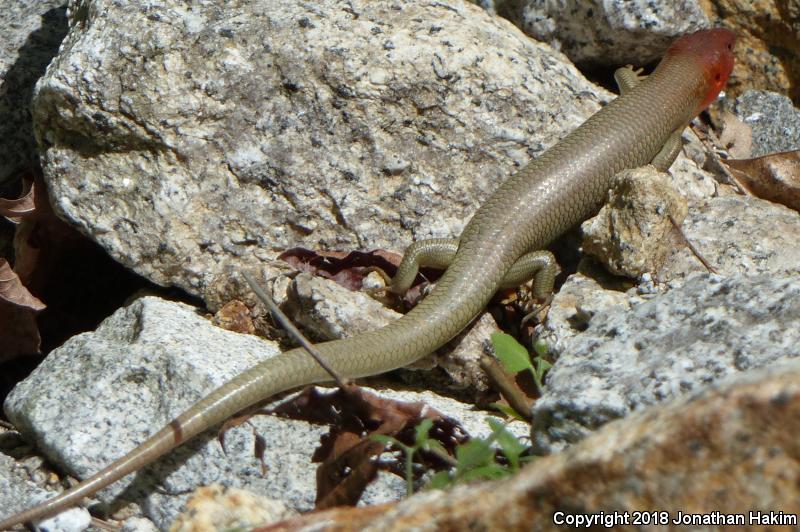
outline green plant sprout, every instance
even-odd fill
[[[514,338],[508,334],[496,332],[491,335],[491,340],[497,357],[508,371],[513,374],[526,370],[530,371],[540,392],[544,389],[543,380],[544,375],[552,366],[545,358],[548,351],[546,343],[538,339],[533,346],[535,355],[533,359],[526,349]]]
[[[493,432],[486,438],[475,438],[456,448],[456,464],[453,470],[439,472],[433,475],[427,486],[430,489],[443,489],[458,483],[467,482],[475,480],[495,480],[511,476],[518,472],[524,463],[529,461],[534,457],[526,455],[530,447],[524,444],[513,434],[508,430],[505,423],[496,418],[489,417],[485,419]],[[498,461],[498,449],[506,461]],[[496,442],[497,448],[493,447]]]
[[[455,448],[456,461],[451,471],[441,471],[433,475],[427,485],[427,489],[444,489],[457,483],[478,480],[492,480],[510,476],[518,472],[522,464],[533,458],[525,455],[530,447],[524,444],[506,428],[506,424],[498,418],[485,418],[493,432],[486,438],[475,438]],[[423,450],[442,455],[447,454],[440,442],[430,439],[429,432],[434,422],[426,418],[415,429],[415,440],[413,445],[407,445],[393,437],[384,435],[374,435],[370,437],[388,446],[392,446],[403,452],[405,461],[406,496],[413,495],[413,458],[418,451]],[[498,462],[498,453],[494,443],[506,460]]]
[[[440,442],[429,437],[429,432],[433,425],[432,419],[423,419],[415,428],[415,433],[414,444],[410,446],[405,444],[396,438],[391,436],[381,435],[372,435],[371,438],[388,446],[392,446],[403,451],[405,458],[405,467],[406,492],[407,496],[413,495],[413,459],[415,454],[420,450],[424,450],[447,455],[447,453]]]

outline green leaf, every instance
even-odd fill
[[[457,471],[457,475],[476,467],[485,465],[491,463],[494,459],[494,451],[487,441],[475,439],[465,443],[456,448]]]
[[[445,489],[449,487],[453,484],[453,479],[451,475],[448,471],[440,471],[433,475],[430,479],[427,485],[427,489]]]
[[[513,373],[517,373],[526,369],[534,370],[531,363],[529,354],[525,348],[521,345],[510,335],[503,333],[492,333],[491,338],[497,356],[509,372]]]
[[[422,446],[425,442],[429,440],[429,432],[433,425],[433,420],[426,418],[421,421],[415,428],[415,446]]]
[[[536,361],[537,370],[542,374],[543,374],[547,371],[552,367],[552,364],[546,360],[542,358],[537,358]]]
[[[500,465],[495,463],[491,463],[477,468],[472,469],[460,476],[459,480],[464,481],[468,481],[480,479],[493,480],[509,476],[509,471]]]
[[[512,471],[515,472],[519,469],[520,463],[520,456],[529,448],[521,442],[514,434],[509,431],[504,423],[494,418],[487,418],[487,422],[493,430],[493,435],[503,453],[509,461]]]
[[[532,371],[533,377],[539,390],[544,390],[544,386],[543,379],[545,372],[551,368],[551,364],[545,360],[541,358],[536,358],[534,362],[536,369]]]
[[[386,445],[391,445],[402,444],[395,438],[389,436],[378,434],[370,435],[370,439],[382,443]]]

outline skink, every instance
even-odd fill
[[[521,257],[543,247],[571,227],[597,211],[618,172],[650,163],[662,153],[669,139],[717,97],[733,67],[734,34],[725,28],[700,31],[680,38],[671,47],[652,74],[628,87],[621,95],[546,152],[513,175],[482,205],[463,231],[450,264],[431,294],[405,316],[380,330],[317,345],[326,360],[344,376],[354,378],[378,374],[410,364],[453,338],[481,311]],[[122,458],[71,489],[35,507],[0,521],[0,531],[18,524],[46,518],[80,502],[85,497],[148,464],[180,444],[242,410],[277,393],[300,386],[331,379],[303,350],[293,349],[257,365],[218,388]]]

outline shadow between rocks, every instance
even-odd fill
[[[31,111],[30,107],[36,82],[45,72],[48,65],[57,54],[60,46],[68,31],[66,11],[66,2],[61,6],[50,9],[41,15],[41,26],[30,34],[23,45],[19,48],[17,59],[8,69],[4,77],[0,94],[0,183],[7,181],[24,170],[38,165],[37,146],[33,131]]]

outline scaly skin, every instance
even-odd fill
[[[626,94],[616,99],[549,150],[507,180],[477,212],[462,233],[456,257],[427,299],[399,320],[379,330],[351,338],[324,343],[317,346],[329,363],[345,376],[354,378],[382,373],[409,364],[440,347],[462,330],[487,304],[511,265],[526,252],[541,248],[599,208],[617,172],[647,164],[655,157],[672,132],[682,128],[718,95],[732,69],[734,34],[726,29],[705,30],[681,38],[672,45],[654,72]],[[257,365],[220,387],[129,453],[74,488],[42,504],[0,522],[0,530],[53,515],[149,463],[185,441],[255,403],[287,389],[331,379],[303,350],[294,349]]]

